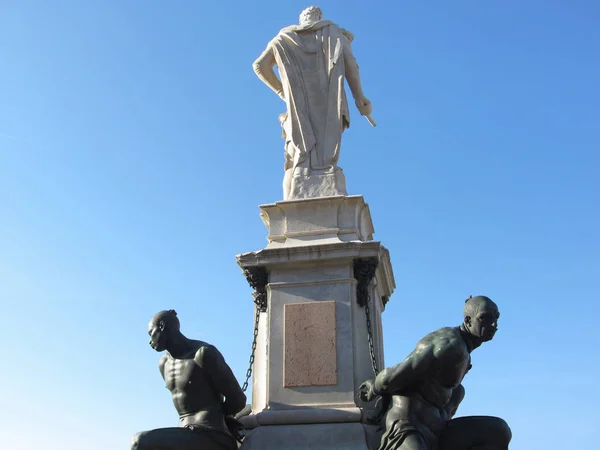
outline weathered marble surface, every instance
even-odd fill
[[[372,238],[373,226],[368,207],[360,196],[284,201],[261,206],[261,216],[269,232],[267,248],[238,255],[238,263],[243,269],[262,268],[268,272],[268,281],[265,285],[266,310],[260,317],[253,376],[252,414],[242,420],[249,426],[261,425],[360,421],[362,404],[357,395],[360,383],[373,374],[364,307],[359,304],[357,290],[358,283],[354,265],[357,260],[371,259],[378,262],[373,278],[366,288],[371,298],[370,307],[375,356],[380,367],[384,365],[381,320],[381,314],[395,287],[395,282],[388,250]],[[305,368],[301,380],[286,380],[286,355],[290,355],[293,345],[301,349],[312,342],[318,334],[301,333],[301,320],[307,328],[317,322],[311,312],[318,304],[332,304],[336,307],[331,312],[321,315],[323,334],[316,340],[335,339],[335,347],[320,348],[314,366]],[[307,308],[297,315],[286,312],[286,308]],[[336,360],[327,365],[322,359],[327,355]],[[335,385],[330,378],[332,366],[336,371]],[[289,322],[298,321],[297,328]]]
[[[271,204],[266,204],[259,207],[261,211],[260,216],[268,230],[268,248],[290,247],[354,241],[371,241],[374,230],[369,207],[364,201],[363,196],[338,196],[305,200],[282,201]]]
[[[350,115],[343,82],[347,81],[360,114],[366,116],[371,124],[376,125],[370,117],[372,109],[371,103],[363,93],[358,65],[352,51],[351,43],[354,38],[353,34],[330,21],[322,20],[322,11],[313,5],[301,12],[299,25],[293,25],[282,29],[269,43],[264,51],[254,63],[254,70],[258,77],[286,103],[286,111],[279,118],[285,143],[285,171],[283,184],[284,200],[298,199],[347,194],[344,174],[338,166],[342,133],[350,124]],[[279,79],[274,72],[275,65],[278,69]]]
[[[336,301],[324,301],[315,302],[293,303],[284,305],[284,387],[291,388],[305,386],[337,386],[336,318]]]

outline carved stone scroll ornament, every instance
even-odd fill
[[[244,268],[243,272],[249,284],[254,290],[253,295],[255,303],[261,312],[266,312],[267,308],[267,296],[266,287],[268,283],[268,274],[267,269],[263,266],[257,266],[253,267]]]
[[[374,276],[377,268],[378,262],[376,258],[363,258],[354,260],[354,277],[357,281],[356,291],[358,304],[363,308],[369,300],[369,295],[368,288]]]

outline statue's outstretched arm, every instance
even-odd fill
[[[257,76],[282,99],[284,99],[283,85],[275,73],[273,69],[276,65],[276,61],[270,45],[259,57],[253,64],[253,68]]]
[[[362,115],[370,115],[372,111],[372,107],[370,101],[365,96],[362,87],[359,70],[359,67],[352,51],[350,40],[345,36],[342,37],[344,43],[343,48],[345,76],[351,91],[357,107]]]
[[[220,352],[214,346],[204,346],[197,351],[195,357],[195,361],[199,366],[203,368],[204,372],[208,377],[212,386],[222,395],[225,397],[224,408],[226,415],[233,415],[242,410],[246,405],[246,397],[241,388],[230,367],[228,366]]]
[[[359,67],[352,51],[350,42],[344,35],[343,40],[344,42],[343,51],[345,70],[345,75],[352,94],[355,99],[364,97],[359,71]]]

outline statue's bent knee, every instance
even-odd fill
[[[509,426],[506,421],[500,418],[496,418],[497,422],[496,426],[497,428],[497,438],[503,445],[508,446],[512,438],[512,432]]]
[[[144,432],[139,432],[134,435],[131,442],[131,450],[142,450],[145,448],[142,443],[142,439]]]

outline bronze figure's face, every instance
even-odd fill
[[[478,338],[483,342],[491,341],[498,329],[498,321],[500,314],[496,304],[490,300],[485,298],[479,302],[472,315],[465,316],[465,320],[469,333]]]
[[[148,333],[150,337],[149,343],[152,348],[158,352],[162,352],[166,349],[167,333],[165,330],[165,324],[162,320],[157,322],[151,321],[148,326]]]

